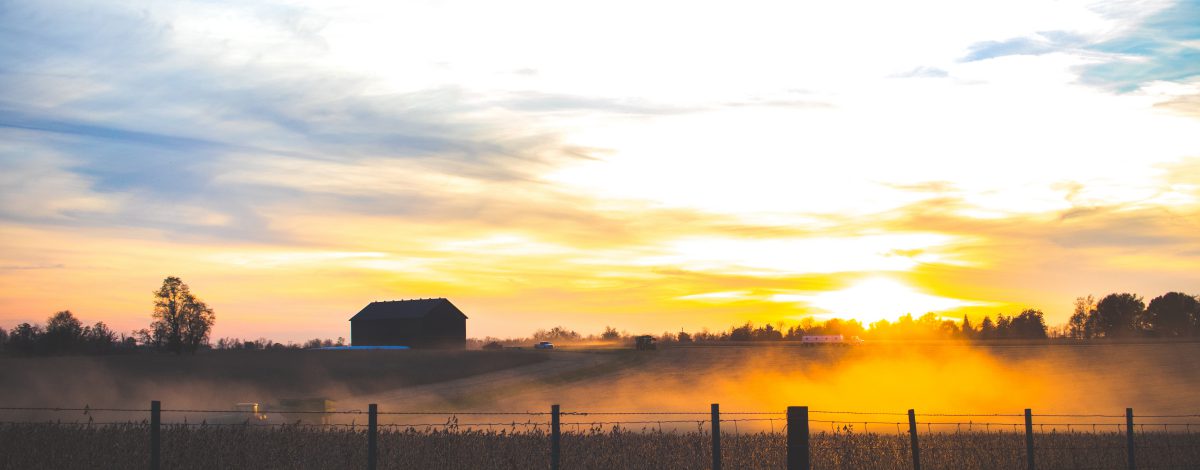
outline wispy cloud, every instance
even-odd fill
[[[1030,37],[1020,37],[997,41],[986,41],[973,44],[966,55],[961,60],[968,62],[992,59],[1001,57],[1017,55],[1039,55],[1073,49],[1086,44],[1086,39],[1066,32],[1056,32],[1042,32]]]
[[[1180,81],[1200,75],[1200,0],[1181,0],[1146,19],[1134,28],[1119,35],[1089,46],[1089,50],[1108,54],[1108,59],[1095,64],[1084,66],[1081,71],[1084,82],[1113,88],[1122,91],[1131,91],[1145,83],[1157,80]]]
[[[0,60],[0,83],[8,98],[0,104],[0,132],[24,144],[6,157],[16,165],[34,152],[70,156],[36,163],[45,172],[55,172],[64,188],[30,194],[27,187],[7,185],[0,189],[8,201],[36,198],[43,209],[48,205],[65,209],[20,211],[10,203],[2,216],[23,218],[68,217],[83,225],[141,225],[189,234],[201,232],[233,238],[270,236],[263,211],[274,201],[289,200],[308,190],[297,186],[266,185],[230,176],[251,168],[274,172],[271,178],[288,178],[286,164],[263,169],[264,162],[313,162],[315,167],[386,167],[393,160],[426,173],[441,172],[468,179],[491,180],[522,179],[541,162],[576,156],[572,149],[555,147],[555,136],[510,125],[513,116],[488,112],[488,105],[453,87],[380,95],[366,92],[370,78],[312,66],[273,64],[271,48],[242,50],[223,47],[219,38],[184,37],[170,18],[109,5],[43,2],[7,6],[0,35],[5,52]],[[321,23],[318,14],[291,8],[286,15],[264,14],[262,27],[321,52],[322,47],[308,23]],[[375,185],[352,188],[343,196],[375,198],[382,184],[402,187],[410,178],[397,175],[390,181],[370,180]],[[346,203],[339,209],[351,212],[357,205]],[[326,173],[321,176],[335,180],[343,176]]]

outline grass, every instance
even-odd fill
[[[162,467],[175,469],[208,468],[364,468],[367,442],[364,427],[301,427],[191,426],[165,425],[162,432]],[[382,428],[379,435],[379,468],[474,468],[519,469],[548,467],[549,441],[546,427],[469,430],[451,428],[428,430]],[[144,424],[86,425],[41,423],[0,425],[0,468],[138,468],[148,463],[148,427]],[[702,469],[711,467],[711,436],[702,429],[685,432],[661,432],[651,428],[628,429],[595,427],[581,431],[565,430],[562,440],[562,467],[571,469],[650,468]],[[922,469],[1025,468],[1024,434],[1008,432],[958,432],[921,435]],[[908,435],[883,433],[821,432],[812,435],[814,469],[911,469]],[[1125,468],[1125,435],[1116,433],[1037,433],[1037,467],[1044,469]],[[784,468],[786,460],[785,435],[776,431],[722,435],[723,464],[727,468],[750,469]],[[1137,436],[1138,468],[1197,468],[1200,464],[1200,434],[1145,432]]]

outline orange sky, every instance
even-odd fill
[[[0,120],[0,327],[41,321],[61,308],[126,331],[148,325],[153,291],[167,275],[181,276],[218,314],[214,336],[295,340],[348,336],[348,318],[371,300],[448,297],[470,316],[469,336],[519,336],[557,325],[597,334],[607,324],[632,333],[725,328],[741,322],[792,322],[809,314],[873,320],[934,311],[950,316],[1046,311],[1050,324],[1064,323],[1076,296],[1130,291],[1149,298],[1174,290],[1200,294],[1200,107],[1200,83],[1184,54],[1196,41],[1174,2],[1135,7],[1000,1],[981,12],[944,1],[917,6],[877,5],[868,19],[855,6],[764,4],[729,10],[684,4],[652,9],[621,2],[583,13],[541,3],[542,21],[521,14],[521,6],[451,2],[430,6],[226,6],[167,4],[136,11],[117,6],[86,8],[66,1],[22,6],[0,21],[23,24],[0,33],[20,53],[0,60],[7,97]],[[1151,41],[1133,53],[1118,46],[1133,40]],[[624,25],[619,36],[602,27],[604,18]]]

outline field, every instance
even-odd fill
[[[75,406],[146,407],[150,400],[160,400],[174,407],[225,407],[238,402],[270,402],[279,398],[324,396],[336,399],[372,393],[450,382],[467,377],[546,362],[549,356],[518,351],[485,352],[477,351],[440,352],[418,351],[333,351],[277,350],[252,351],[209,351],[194,355],[137,354],[87,357],[0,357],[0,398],[6,406],[37,406],[51,404]]]
[[[1143,344],[1040,345],[878,344],[855,348],[802,348],[787,345],[684,347],[645,352],[606,349],[438,352],[402,351],[261,351],[215,352],[186,357],[140,355],[96,358],[3,358],[0,365],[6,373],[0,395],[6,406],[127,406],[145,409],[150,399],[162,400],[164,409],[228,410],[232,403],[254,401],[269,404],[282,397],[322,396],[336,400],[338,411],[362,410],[376,402],[382,412],[419,412],[424,414],[380,415],[380,468],[528,468],[548,465],[547,412],[552,403],[564,410],[563,468],[707,468],[710,461],[709,403],[721,403],[724,459],[728,468],[781,468],[785,454],[782,414],[787,406],[810,406],[814,458],[819,468],[911,468],[905,410],[917,409],[924,468],[1022,468],[1024,455],[1023,409],[1033,408],[1039,468],[1124,468],[1125,459],[1124,410],[1134,407],[1139,468],[1196,468],[1200,459],[1200,373],[1200,343],[1147,343]],[[333,426],[309,427],[273,422],[271,426],[212,426],[203,412],[164,412],[163,457],[169,468],[207,468],[240,465],[263,468],[360,468],[365,457],[364,414],[332,415]],[[139,466],[146,458],[146,412],[63,412],[7,410],[2,421],[21,421],[2,428],[0,468],[23,468],[39,459],[56,458],[54,468],[83,468],[102,460],[116,467]],[[474,415],[487,412],[507,412],[515,415]]]
[[[284,428],[167,426],[163,432],[163,466],[174,469],[243,468],[278,469],[305,468],[340,469],[364,468],[366,459],[365,433],[362,429],[294,427]],[[440,431],[392,430],[379,434],[379,469],[430,468],[484,468],[507,469],[547,468],[549,458],[548,437],[544,431]],[[145,425],[121,425],[106,427],[42,424],[25,424],[0,427],[0,468],[138,468],[146,465],[148,432]],[[710,435],[702,431],[682,432],[595,430],[565,433],[562,442],[562,467],[574,469],[655,468],[709,469],[711,460]],[[1022,434],[973,432],[922,435],[922,469],[960,469],[1024,468],[1025,460]],[[911,469],[907,436],[892,434],[821,433],[813,434],[813,467],[845,469]],[[1113,433],[1052,433],[1036,435],[1038,467],[1048,469],[1125,468],[1124,436]],[[722,447],[723,463],[728,469],[783,469],[786,459],[784,433],[724,434]],[[1138,437],[1138,468],[1194,468],[1200,460],[1200,434],[1169,434],[1150,432]],[[70,442],[70,452],[33,451],[61,447],[63,442]]]

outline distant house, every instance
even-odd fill
[[[390,301],[379,301],[370,303],[350,319],[351,325],[351,343],[355,346],[404,346],[418,348],[465,349],[466,338],[465,331],[466,315],[445,298]]]

